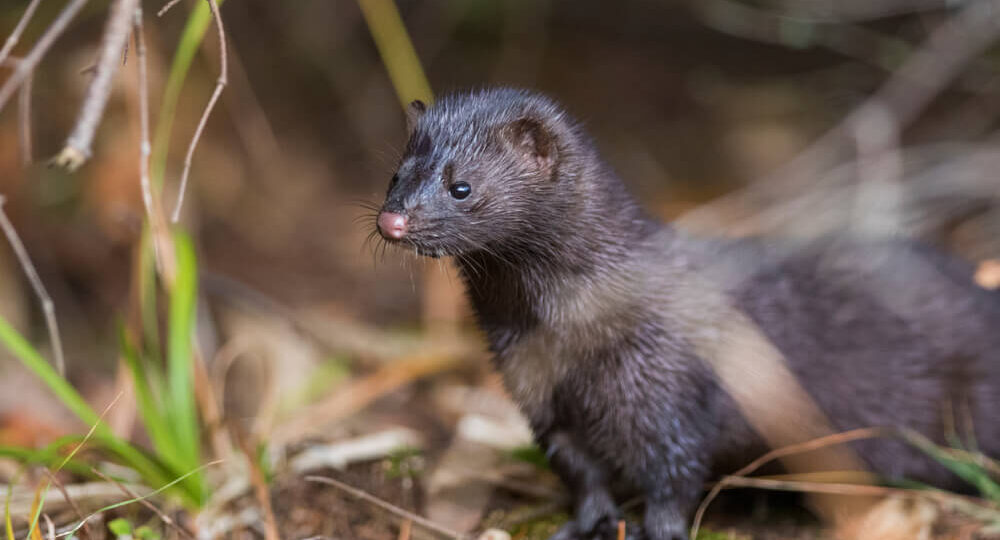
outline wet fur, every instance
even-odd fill
[[[929,248],[903,243],[864,245],[840,240],[777,250],[753,243],[691,238],[647,216],[601,159],[582,129],[552,100],[523,90],[497,88],[445,96],[430,108],[415,106],[410,113],[410,140],[382,208],[410,218],[404,244],[428,256],[455,256],[477,318],[511,394],[520,405],[554,468],[575,495],[575,519],[557,534],[558,538],[614,538],[619,488],[645,495],[644,535],[654,540],[685,538],[688,520],[705,482],[714,473],[729,471],[766,450],[693,347],[725,330],[727,321],[707,298],[716,297],[748,316],[785,357],[789,368],[838,430],[871,426],[907,426],[942,441],[945,405],[965,404],[982,451],[1000,456],[1000,425],[990,419],[1000,408],[1000,296],[974,287],[969,267]],[[869,466],[887,476],[957,487],[958,479],[902,442],[869,441],[854,447]],[[450,198],[447,187],[458,180],[470,183],[473,195],[463,201]]]

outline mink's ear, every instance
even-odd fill
[[[406,107],[406,126],[408,134],[412,134],[418,121],[426,111],[426,106],[421,100],[414,100]]]
[[[553,134],[538,120],[528,117],[524,117],[505,125],[502,129],[502,134],[507,143],[526,160],[538,168],[543,170],[551,168],[556,159],[556,147]]]

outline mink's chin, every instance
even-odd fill
[[[460,255],[462,254],[462,250],[447,246],[425,244],[421,243],[411,242],[410,244],[416,251],[419,255],[433,258],[437,258]]]
[[[391,244],[404,250],[414,250],[418,255],[433,258],[437,258],[460,255],[465,251],[458,249],[452,246],[442,245],[436,243],[423,241],[420,239],[405,237],[401,239],[386,238],[387,243]]]

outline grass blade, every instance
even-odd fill
[[[163,409],[156,401],[152,393],[148,376],[144,363],[129,342],[124,329],[120,329],[121,353],[132,375],[139,412],[143,420],[143,424],[150,439],[159,456],[173,468],[177,471],[183,470],[183,462],[179,460],[179,451],[169,425],[169,420]]]
[[[144,495],[109,505],[99,509],[89,515],[75,526],[71,529],[56,536],[59,537],[71,536],[81,529],[90,518],[113,509],[144,500],[166,491],[172,487],[181,483],[190,478],[199,476],[204,469],[222,463],[222,460],[215,460],[190,471],[161,486],[161,487]]]
[[[951,453],[915,431],[906,430],[902,434],[904,439],[909,443],[927,454],[949,470],[978,489],[982,496],[996,503],[1000,503],[1000,485],[991,478],[989,472],[983,467],[970,460],[957,457]]]
[[[193,371],[192,339],[195,324],[197,289],[197,265],[193,245],[188,235],[177,232],[175,237],[176,277],[170,299],[167,344],[167,388],[169,395],[167,413],[170,417],[176,443],[186,469],[190,470],[200,464],[200,435],[195,398]]]
[[[97,414],[68,382],[39,354],[37,350],[0,316],[0,340],[13,355],[19,359],[21,363],[43,381],[62,403],[66,407],[84,423],[90,425],[98,424],[99,418]]]
[[[434,95],[398,10],[393,0],[357,0],[401,104],[405,109],[411,101],[419,99],[429,104],[432,100]]]
[[[140,315],[143,333],[144,346],[147,356],[155,361],[161,360],[161,345],[158,325],[159,315],[157,305],[156,257],[153,245],[151,229],[148,222],[144,226],[140,242],[140,248],[138,271]]]

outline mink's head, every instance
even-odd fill
[[[582,163],[580,134],[562,110],[550,99],[522,90],[499,88],[444,96],[429,108],[419,101],[411,104],[407,113],[410,136],[396,173],[392,178],[377,220],[378,232],[388,241],[412,247],[420,254],[432,256],[459,256],[478,251],[490,251],[517,243],[529,243],[544,229],[551,227],[552,216],[559,216],[572,207],[578,187],[573,185],[575,163]]]

